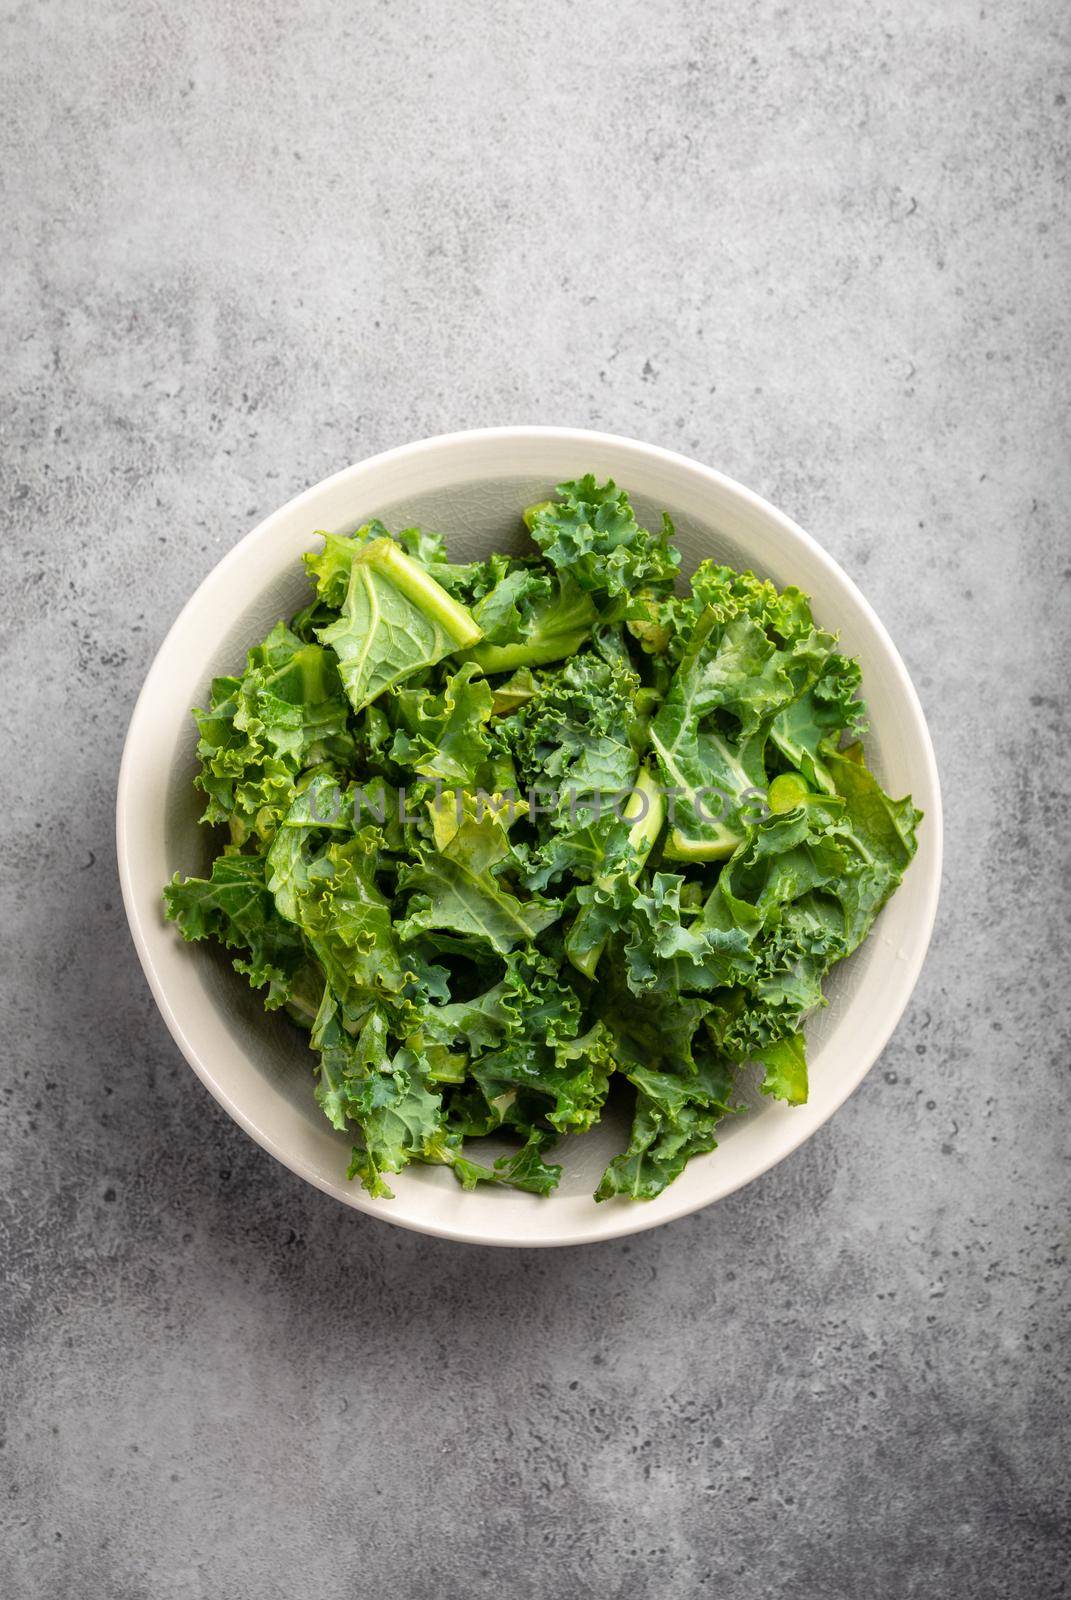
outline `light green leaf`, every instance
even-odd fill
[[[521,900],[500,882],[496,872],[515,860],[502,820],[472,797],[447,794],[435,817],[439,830],[438,849],[416,848],[416,864],[404,868],[399,877],[399,889],[409,896],[406,917],[397,930],[404,941],[435,930],[455,935],[504,955],[520,943],[532,941],[561,916],[560,904],[534,896]]]
[[[475,678],[479,668],[469,661],[448,679],[440,695],[426,689],[398,689],[395,698],[395,712],[402,725],[396,731],[391,749],[392,760],[426,778],[454,786],[474,786],[491,749],[486,729],[493,710],[493,694],[485,680]]]
[[[389,538],[377,538],[359,548],[353,558],[348,587],[339,620],[320,632],[320,641],[337,654],[343,684],[353,709],[359,711],[383,692],[456,651],[473,645],[482,635],[467,609],[455,600]]]

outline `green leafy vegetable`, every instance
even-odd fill
[[[519,943],[533,941],[561,916],[561,904],[534,896],[522,900],[508,888],[508,873],[515,860],[503,820],[490,803],[484,806],[458,791],[446,797],[434,816],[434,848],[417,845],[415,863],[400,869],[398,886],[406,917],[397,926],[403,941],[428,933],[450,935],[504,956]]]
[[[318,632],[320,641],[335,651],[344,688],[355,711],[360,711],[388,689],[461,648],[474,644],[482,634],[469,612],[446,592],[429,573],[388,538],[377,538],[361,546],[353,556],[346,593],[338,620]]]
[[[681,587],[670,522],[648,532],[622,490],[586,475],[525,512],[531,553],[452,563],[441,534],[410,527],[395,538],[376,520],[305,557],[314,590],[306,606],[249,652],[243,672],[212,682],[207,709],[195,712],[205,824],[225,829],[207,877],[175,878],[165,891],[165,911],[188,941],[216,940],[264,1000],[305,1029],[316,1060],[314,1094],[330,1124],[354,1137],[351,1172],[374,1197],[390,1197],[389,1180],[413,1162],[446,1168],[466,1191],[490,1183],[545,1196],[560,1180],[553,1145],[597,1124],[610,1097],[632,1104],[632,1135],[604,1173],[595,1198],[651,1199],[715,1142],[720,1122],[738,1107],[737,1078],[753,1064],[763,1093],[797,1106],[808,1098],[805,1028],[831,968],[858,947],[914,856],[919,812],[885,794],[863,759],[859,668],[814,621],[805,595],[708,561]]]
[[[671,588],[681,559],[669,542],[673,527],[666,516],[659,534],[651,534],[639,525],[627,494],[610,481],[600,486],[591,474],[576,481],[560,484],[557,498],[533,509],[526,522],[547,563],[557,571],[569,574],[582,590],[611,597],[629,596],[643,584]]]
[[[510,608],[505,622],[501,611],[496,612],[494,634],[472,651],[472,659],[489,675],[512,672],[518,668],[545,665],[574,655],[589,638],[598,617],[597,609],[590,595],[567,574],[550,581],[543,580],[544,587],[528,586],[521,597],[513,587],[509,596]],[[477,610],[477,618],[482,620],[489,605],[496,600],[499,591],[493,590]]]
[[[399,723],[390,752],[398,767],[409,768],[422,777],[453,785],[476,786],[491,750],[487,729],[495,698],[486,681],[472,681],[477,668],[468,662],[447,680],[440,694],[426,688],[399,690],[395,698],[395,713]]]

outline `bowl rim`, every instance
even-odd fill
[[[885,1048],[910,1001],[931,942],[940,892],[943,858],[943,808],[937,763],[925,714],[906,665],[882,621],[853,580],[816,539],[779,508],[737,480],[685,454],[627,436],[596,430],[540,424],[523,424],[451,431],[403,444],[359,460],[308,487],[260,520],[207,572],[178,613],[155,652],[131,712],[118,775],[116,802],[116,854],[123,903],[137,955],[157,1006],[172,1037],[195,1074],[232,1119],[263,1148],[296,1175],[352,1209],[415,1232],[457,1242],[511,1248],[540,1248],[604,1242],[658,1227],[702,1209],[748,1185],[795,1152],[855,1091]],[[149,719],[156,686],[170,644],[210,590],[218,586],[249,544],[265,537],[276,524],[332,490],[344,488],[398,460],[504,439],[589,444],[593,448],[624,448],[667,468],[681,469],[732,496],[803,544],[816,564],[849,589],[861,613],[881,645],[899,696],[907,708],[933,799],[926,812],[930,866],[915,937],[902,971],[902,995],[818,1120],[799,1118],[799,1127],[782,1136],[769,1153],[742,1175],[697,1198],[683,1194],[674,1205],[674,1185],[663,1193],[658,1210],[636,1201],[596,1234],[553,1225],[552,1200],[547,1204],[547,1235],[519,1240],[481,1227],[468,1229],[396,1212],[370,1198],[358,1184],[334,1182],[279,1143],[228,1092],[191,1041],[154,960],[150,941],[137,901],[130,835],[133,780],[142,728]]]

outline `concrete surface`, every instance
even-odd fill
[[[2,1027],[3,1521],[0,1592],[10,1598],[337,1597],[931,1596],[1039,1600],[1067,1592],[1067,790],[1069,233],[1066,188],[1070,13],[1056,0],[874,4],[381,4],[39,0],[3,6],[4,317]],[[509,1255],[436,1244],[347,1213],[291,1177],[233,1127],[184,1066],[157,1015],[129,945],[113,870],[112,795],[128,710],[159,639],[197,579],[263,514],[330,470],[393,443],[454,427],[534,419],[613,429],[695,453],[765,492],[813,530],[858,579],[903,648],[928,707],[946,785],[949,844],[940,929],[913,1007],[868,1082],[818,1138],[743,1194],[658,1233],[588,1251]]]

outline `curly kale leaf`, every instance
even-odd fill
[[[519,772],[536,800],[537,841],[526,852],[525,883],[539,890],[571,873],[582,881],[612,871],[624,859],[631,823],[625,811],[639,774],[636,697],[640,681],[630,666],[585,653],[543,677],[540,694],[521,711],[515,721],[513,747]]]
[[[777,716],[822,675],[836,646],[833,636],[812,630],[797,634],[789,643],[779,646],[759,624],[746,614],[722,622],[716,607],[708,606],[700,616],[662,705],[650,725],[650,738],[666,783],[674,797],[674,824],[667,853],[678,860],[724,860],[747,836],[756,803],[766,789],[766,746]]]
[[[398,725],[390,751],[392,761],[424,778],[452,786],[476,787],[491,749],[487,728],[493,709],[493,693],[485,681],[474,677],[478,670],[470,661],[448,678],[440,694],[426,688],[399,689],[394,698],[394,712]]]
[[[234,959],[234,968],[245,975],[254,988],[266,987],[264,1002],[267,1008],[291,1007],[309,1023],[316,1010],[322,985],[299,930],[280,916],[265,880],[266,860],[259,854],[243,854],[230,847],[215,859],[208,879],[175,876],[164,892],[167,919],[176,922],[185,940],[193,942],[212,937],[229,949],[246,952]]]
[[[476,798],[458,793],[445,795],[441,806],[435,808],[436,847],[416,846],[414,861],[400,869],[397,888],[405,901],[405,916],[397,931],[404,941],[437,931],[441,945],[444,935],[504,955],[519,944],[532,942],[561,916],[561,904],[533,895],[522,899],[507,886],[508,874],[519,866],[501,816]]]
[[[196,782],[209,799],[203,821],[230,824],[233,841],[241,843],[252,833],[269,839],[302,771],[323,759],[343,763],[352,758],[354,742],[348,723],[349,711],[333,656],[316,644],[305,643],[281,621],[262,643],[250,651],[242,677],[221,677],[213,680],[209,709],[194,711],[200,735],[197,750],[201,765]]]
[[[610,597],[629,597],[643,585],[672,589],[681,556],[670,543],[672,525],[667,517],[656,535],[639,526],[627,493],[610,481],[600,485],[590,473],[579,480],[559,484],[556,499],[530,509],[526,517],[533,539],[552,568],[568,575],[585,591]]]
[[[627,1150],[611,1160],[594,1195],[599,1202],[618,1195],[636,1199],[653,1199],[674,1180],[692,1157],[715,1149],[717,1125],[732,1108],[726,1103],[732,1080],[728,1070],[716,1064],[711,1071],[698,1072],[695,1078],[683,1083],[662,1074],[634,1070],[630,1075],[638,1090],[631,1136]]]
[[[573,656],[588,641],[599,615],[592,597],[568,574],[538,576],[527,570],[509,575],[476,606],[473,615],[478,626],[491,628],[487,638],[472,650],[471,657],[487,675],[515,672],[520,667],[537,667]]]

